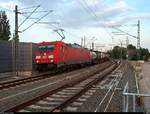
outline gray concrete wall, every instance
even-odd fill
[[[34,43],[28,43],[22,42],[20,43],[19,44],[19,51],[18,56],[19,54],[18,63],[18,70],[21,71],[32,71],[34,66],[34,62],[33,62],[35,51],[37,51],[37,49],[38,49],[36,44]],[[13,71],[13,50],[12,46],[13,47],[11,42],[5,41],[0,41],[0,73],[11,72]]]
[[[34,64],[33,60],[34,58],[34,54],[37,49],[37,48],[36,44],[32,43],[27,43],[21,42],[19,45],[19,61],[18,59],[19,66],[19,70],[22,71],[29,71],[33,69],[33,64]]]
[[[10,42],[4,41],[0,41],[0,73],[5,72],[11,72],[12,70],[12,43]]]

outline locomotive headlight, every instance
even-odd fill
[[[54,55],[49,55],[48,58],[50,58],[50,59],[54,58]]]
[[[36,56],[36,59],[41,59],[41,56]]]

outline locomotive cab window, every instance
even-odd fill
[[[42,52],[46,52],[46,46],[39,46],[39,51]]]
[[[46,46],[39,46],[39,50],[40,52],[53,51],[55,47],[55,45],[48,45]]]
[[[53,51],[55,46],[53,45],[48,45],[47,48],[48,51]]]

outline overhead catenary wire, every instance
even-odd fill
[[[86,11],[88,11],[90,14],[92,14],[93,17],[94,17],[95,20],[98,23],[98,25],[100,25],[100,21],[99,21],[97,14],[94,12],[94,10],[88,6],[89,6],[88,3],[85,0],[82,1],[84,2],[84,5],[83,4],[80,0],[78,0],[81,6],[82,5],[82,7],[84,7],[84,9],[86,9]],[[106,32],[113,39],[113,36],[111,35],[111,33],[109,33],[109,31],[106,29],[106,27],[104,26],[104,29]],[[86,7],[83,6],[86,5]],[[88,8],[89,10],[87,10],[87,8]],[[88,7],[86,8],[86,7]]]
[[[52,24],[60,24],[57,22],[39,22],[36,24],[45,24],[49,25],[54,28],[57,29],[61,27],[58,27]],[[27,19],[31,19],[32,21],[35,20],[39,20],[41,18],[37,18],[31,17]],[[22,14],[22,16],[27,17],[25,14]],[[52,11],[54,10],[50,10],[48,11]]]
[[[94,16],[94,19],[97,21],[97,19],[95,18],[95,16],[93,15],[93,12],[90,7],[90,10],[89,10],[85,7],[85,5],[83,4],[83,2],[80,1],[80,0],[78,0],[78,2],[81,5],[81,7],[83,7],[92,17]],[[89,8],[89,6],[87,6],[87,3],[85,3],[88,8]],[[92,11],[92,14],[91,11]],[[85,1],[84,1],[85,2]]]
[[[36,22],[36,24],[47,24],[56,29],[59,29],[60,27],[58,27],[56,25],[54,25],[55,23],[54,24],[50,22],[39,22],[39,20],[40,18],[29,17],[28,19],[35,20],[38,21],[38,22]],[[31,13],[31,12],[28,12],[28,11],[23,11],[21,13],[21,15],[27,18],[28,16],[26,14]],[[67,31],[65,29],[64,32],[66,32],[67,34],[70,34],[71,36],[74,36],[74,37],[79,37],[79,36],[73,34]],[[36,11],[34,13],[44,13],[44,12],[48,12],[48,11]],[[23,8],[19,10],[23,10],[24,9],[34,8],[35,6],[32,7],[28,7],[28,8]],[[25,30],[28,29],[29,27],[20,32],[24,32]],[[52,12],[53,10],[49,10],[49,12]],[[35,22],[34,22],[35,23]],[[56,23],[57,23],[57,22]]]
[[[48,11],[36,11],[33,13],[45,13],[51,11],[52,11],[54,10],[50,10]],[[21,14],[26,14],[31,13],[33,12],[21,12]]]
[[[52,12],[50,11],[36,21],[29,26],[25,29],[21,31],[21,33],[24,32],[35,24],[37,23],[45,17],[50,13]]]
[[[97,19],[97,15],[95,19],[95,14],[94,15],[92,9],[88,5],[87,3],[83,4],[83,2],[80,1],[80,0],[78,0],[78,2],[83,9],[85,9],[86,12],[89,13],[93,17],[94,20],[99,23]],[[86,6],[85,5],[86,4]],[[85,2],[85,1],[84,1]],[[88,7],[88,8],[87,7]],[[90,8],[90,9],[89,8]]]
[[[34,17],[30,17],[28,19],[34,20],[38,20],[39,18]],[[21,16],[26,17],[27,19],[28,16],[25,14],[21,14]]]
[[[65,30],[64,32],[65,32],[70,35],[74,37],[81,37],[70,32]]]
[[[88,3],[84,0],[83,1],[89,10],[92,14],[92,15],[96,17],[95,19],[97,22],[98,20],[97,21],[98,18],[98,17],[95,13],[92,8],[89,7]]]
[[[128,34],[132,29],[134,27],[138,25],[136,24],[133,24],[129,25],[120,25],[120,27],[130,27],[127,32]],[[112,33],[113,33],[113,32],[112,31]]]
[[[36,24],[45,24],[50,26],[56,29],[63,29],[54,25],[55,24],[60,24],[57,22],[39,22]]]
[[[35,23],[33,23],[25,29],[21,31],[18,30],[18,32],[22,33],[23,32],[30,28],[31,27],[35,24],[39,22],[39,21],[45,17],[51,12],[53,12],[53,10],[45,11],[39,11],[39,13],[42,12],[49,12],[47,13],[43,16],[40,18],[32,18],[31,15],[41,6],[39,5],[35,6],[33,6],[25,8],[24,8],[17,10],[17,13],[22,15],[22,16],[26,17],[21,23],[18,27],[18,28],[22,25],[23,25],[24,22],[28,19],[33,19],[38,20],[33,22]],[[21,11],[19,10],[31,9],[32,8],[36,8],[31,12],[27,12],[30,13],[27,17],[26,14],[28,13],[24,13]],[[13,12],[15,12],[14,9]]]
[[[27,19],[31,17],[31,16],[40,6],[41,5],[38,6],[26,17],[21,23],[18,27],[19,27],[24,24]]]
[[[78,36],[78,35],[71,32],[69,28],[69,30],[64,29],[64,32],[71,36],[75,38],[80,38],[82,36]],[[63,15],[65,15],[65,9],[64,8],[66,7],[59,7],[62,9],[60,9]],[[79,25],[78,25],[80,29],[82,27]],[[62,20],[66,20],[64,17]],[[82,32],[83,32],[82,29],[79,30]]]
[[[37,24],[47,24],[48,25],[59,24],[59,22],[40,22]],[[56,27],[55,26],[55,28],[56,28]],[[57,28],[58,28],[58,27],[57,26]]]
[[[37,6],[32,6],[24,8],[18,9],[20,12],[20,10],[24,10],[28,9],[35,8],[41,5],[35,5]]]
[[[99,26],[100,24],[99,19],[97,18],[99,18],[92,8],[89,7],[88,3],[84,0],[83,0],[84,4],[88,7],[87,8],[85,7],[84,6],[80,0],[78,0],[80,4],[80,6],[81,4],[88,13],[90,10],[90,15],[91,13],[93,17],[94,15],[94,18],[97,22]],[[104,29],[107,34],[111,37],[113,43],[113,41],[114,37],[112,33],[107,30],[106,26],[104,26]],[[97,7],[95,2],[95,5],[94,5],[96,9]],[[86,9],[88,8],[89,10]],[[102,17],[101,18],[104,20]]]
[[[118,28],[114,27],[113,28],[123,33],[125,33],[125,34],[137,39],[137,37],[126,32]]]
[[[40,22],[36,24],[46,24],[56,29],[62,29],[62,27],[55,26],[54,24],[61,24],[58,22]],[[74,37],[79,37],[79,36],[72,33],[67,30],[65,30],[63,29],[65,33],[66,33]],[[35,19],[36,21],[36,18],[32,18]]]
[[[107,29],[105,25],[104,27],[105,31],[107,32],[112,39],[113,41],[113,36]],[[98,10],[97,4],[96,6],[96,2],[94,5],[95,8],[95,12],[97,8]],[[104,18],[102,16],[101,17],[104,21]]]
[[[129,33],[133,27],[138,26],[136,24],[132,24],[132,25],[124,25],[123,26],[121,25],[121,27],[127,27],[127,26],[130,26],[130,28],[128,29],[128,31],[126,32],[118,28],[118,29],[115,30],[119,31],[118,33],[117,32],[112,32],[114,35],[121,35],[121,34],[118,34],[118,33],[125,33],[123,35],[128,35],[128,36],[131,36],[131,34],[129,35],[127,33]],[[132,37],[136,38],[136,36],[132,35]],[[114,33],[117,33],[117,34],[114,34]],[[114,28],[115,29],[115,28]],[[123,31],[123,32],[122,31]]]
[[[9,10],[11,9],[4,8],[0,6],[1,9],[5,10],[5,12],[15,13],[14,12],[14,10]]]

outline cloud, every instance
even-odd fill
[[[54,10],[54,12],[49,14],[48,16],[43,19],[42,20],[42,21],[49,22],[58,22],[61,24],[59,25],[55,25],[61,28],[67,29],[68,31],[72,31],[73,34],[75,30],[75,34],[81,35],[85,34],[89,33],[90,34],[96,34],[96,29],[98,34],[99,33],[103,36],[107,37],[106,32],[101,30],[101,31],[98,29],[103,29],[103,27],[106,27],[119,26],[126,23],[132,21],[130,20],[145,19],[150,19],[149,13],[145,14],[143,14],[139,13],[135,14],[135,10],[137,11],[133,6],[132,8],[126,0],[84,0],[85,1],[87,2],[88,6],[83,2],[83,0],[0,0],[0,9],[5,8],[10,10],[14,10],[15,5],[17,4],[19,9],[21,8],[40,5],[42,6],[36,11],[45,10]],[[22,39],[26,39],[27,36],[31,41],[32,34],[39,34],[34,37],[43,37],[42,36],[45,38],[44,40],[49,37],[47,34],[49,34],[50,30],[54,29],[55,28],[49,25],[35,25],[26,32],[21,34]],[[14,29],[14,12],[6,12],[8,15],[11,25],[11,29]],[[28,20],[22,27],[21,30],[31,24],[32,20]],[[33,14],[32,17],[40,17],[45,14]],[[19,15],[19,23],[21,23],[24,19],[24,18]],[[27,11],[31,11],[34,9],[28,9],[30,10],[25,10]],[[56,36],[51,36],[51,37],[55,37]],[[89,29],[87,33],[87,29]],[[69,40],[72,38],[71,36]],[[39,38],[39,42],[41,39]],[[47,30],[48,32],[46,35]],[[91,29],[88,28],[93,28]]]
[[[19,8],[33,6],[32,4],[34,4],[34,6],[38,5],[42,5],[41,6],[40,10],[54,10],[54,12],[50,14],[44,19],[45,21],[54,22],[59,22],[62,27],[73,28],[79,28],[83,27],[84,28],[89,27],[93,27],[102,26],[112,24],[112,25],[116,22],[111,20],[121,15],[122,14],[129,13],[127,12],[134,10],[128,5],[127,5],[125,1],[121,0],[114,1],[116,2],[112,4],[106,4],[105,0],[85,0],[88,5],[88,6],[81,0],[13,0],[15,1],[6,0],[7,2],[2,1],[1,3],[0,1],[0,6],[4,8],[8,8],[13,10],[15,5],[19,5]],[[40,14],[34,15],[36,14],[32,15],[35,17],[39,17],[43,15],[44,14]],[[42,26],[48,28],[50,28],[47,26]],[[108,20],[110,20],[108,24],[107,24]],[[95,14],[93,14],[94,11]],[[95,16],[96,14],[96,18]]]
[[[95,2],[91,2],[91,0],[87,0],[87,2],[88,6],[84,4],[83,3],[85,2],[71,1],[72,2],[67,1],[64,3],[63,4],[55,3],[56,7],[54,15],[50,15],[49,18],[53,19],[51,20],[57,20],[59,17],[60,22],[62,22],[62,26],[72,28],[90,27],[97,26],[97,24],[102,22],[105,20],[119,16],[122,14],[126,13],[134,9],[130,7],[123,1],[118,1],[116,2],[112,5],[106,5],[103,0],[95,0]],[[92,12],[90,11],[93,10]],[[95,14],[92,13],[94,12]],[[95,16],[96,14],[96,18]],[[99,24],[98,26],[100,26]],[[57,9],[58,8],[60,9]]]
[[[15,9],[15,5],[23,6],[22,5],[22,3],[15,0],[16,1],[5,0],[7,1],[0,1],[0,8],[7,10],[14,10]]]
[[[67,15],[71,14],[69,16],[73,18],[68,18],[68,19],[65,24],[66,26],[71,25],[72,22],[73,26],[77,26],[82,27],[80,26],[87,27],[94,26],[96,27],[97,25],[100,26],[103,24],[98,24],[108,19],[113,19],[113,18],[121,15],[122,14],[128,13],[128,12],[133,10],[134,9],[130,7],[123,1],[119,1],[115,3],[112,5],[105,5],[102,0],[101,2],[99,1],[100,2],[96,2],[97,7],[98,6],[102,6],[96,9],[95,7],[96,11],[94,11],[94,7],[93,8],[91,7],[95,5],[94,4],[90,4],[89,2],[86,3],[90,6],[88,7],[87,5],[86,8],[88,10],[90,11],[88,12],[85,10],[85,12],[83,13],[81,8],[76,9],[76,8],[70,10],[70,11]],[[92,12],[89,10],[93,10],[93,12]],[[71,12],[76,12],[72,14]],[[90,9],[88,8],[90,7]],[[112,23],[111,21],[110,23]]]
[[[55,22],[59,22],[62,27],[67,28],[76,28],[97,27],[106,27],[117,26],[126,22],[131,19],[142,18],[148,18],[149,20],[149,16],[147,15],[140,16],[138,15],[132,16],[131,11],[132,13],[135,9],[127,4],[125,0],[116,0],[112,3],[107,4],[105,0],[12,0],[14,1],[8,0],[2,1],[0,1],[0,7],[4,8],[8,8],[13,10],[15,5],[19,5],[19,8],[33,6],[32,4],[34,4],[34,6],[39,5],[41,5],[41,8],[38,10],[54,10],[54,12],[50,14],[44,20],[44,21]],[[32,16],[36,17],[40,17],[44,14],[39,14],[35,15],[35,14]],[[53,28],[48,26],[50,25],[44,25],[46,26],[41,26],[47,28]],[[86,1],[86,3],[84,2],[82,1]],[[88,6],[86,5],[87,4],[88,4]]]
[[[102,22],[101,25],[105,27],[115,27],[120,26],[128,22],[131,22],[133,20],[149,20],[150,18],[150,13],[148,14],[142,14],[130,15],[122,17],[120,17],[107,21]]]
[[[133,8],[129,7],[124,1],[120,1],[112,5],[108,6],[102,11],[101,12],[97,12],[97,15],[101,16],[99,17],[107,18],[111,18],[119,15],[124,13],[128,13],[129,11],[133,11]]]

